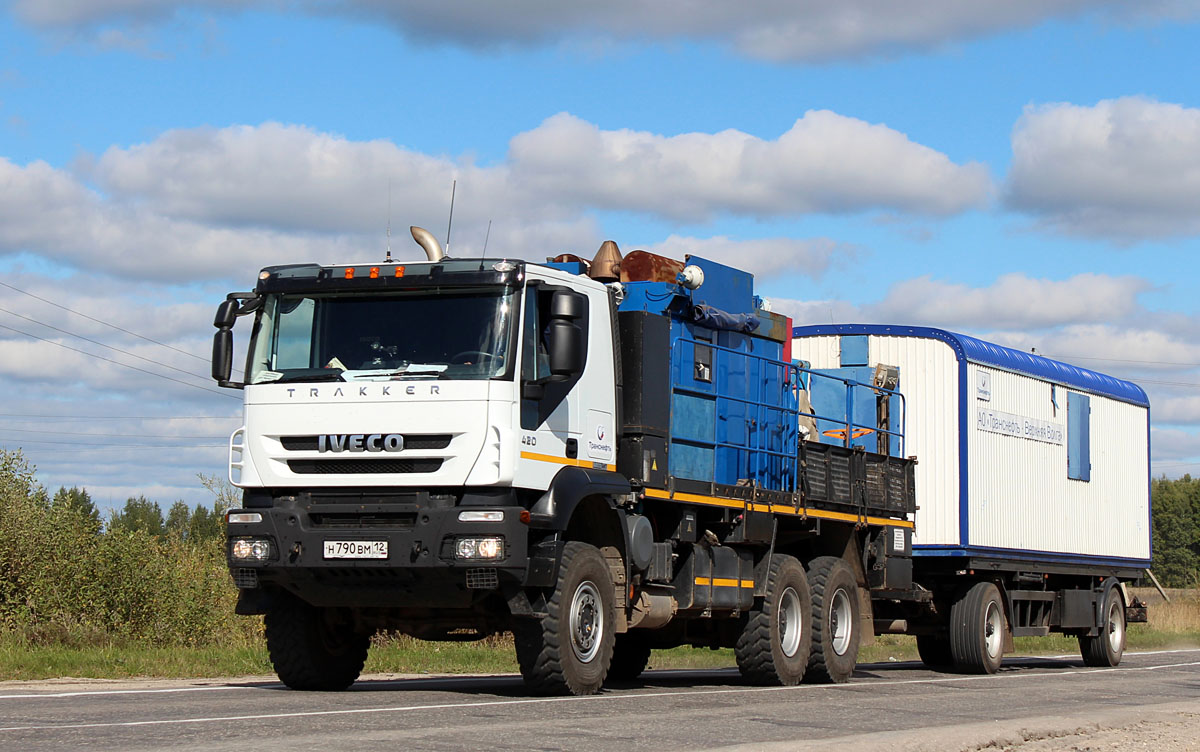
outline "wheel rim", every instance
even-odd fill
[[[1115,600],[1111,605],[1109,609],[1106,632],[1110,651],[1114,654],[1122,652],[1124,641],[1124,622],[1121,611],[1121,604]]]
[[[573,651],[578,659],[584,663],[590,662],[598,653],[602,639],[605,625],[601,599],[596,586],[590,581],[584,581],[576,590],[571,604],[569,620],[570,638]]]
[[[781,649],[785,656],[790,657],[795,656],[799,649],[803,635],[803,629],[801,601],[796,591],[789,586],[783,593],[780,600],[778,619],[778,627]]]
[[[832,597],[829,621],[829,630],[832,637],[831,643],[835,653],[839,655],[844,655],[850,647],[853,631],[853,621],[850,597],[845,589],[837,589]]]
[[[987,654],[990,658],[995,659],[1001,655],[1003,639],[1003,624],[998,604],[992,601],[987,604],[984,621],[984,643]]]

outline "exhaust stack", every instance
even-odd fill
[[[439,243],[433,234],[423,228],[415,226],[411,226],[410,231],[415,241],[422,247],[426,254],[429,261],[434,262],[439,261],[444,258],[444,253]]]

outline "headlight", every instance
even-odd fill
[[[502,559],[504,554],[504,542],[501,536],[484,537],[458,538],[456,545],[456,556],[460,559]]]
[[[248,562],[263,562],[272,559],[272,548],[270,540],[265,538],[257,538],[244,537],[232,539],[230,549],[231,559]]]

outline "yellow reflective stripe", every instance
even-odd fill
[[[749,508],[753,511],[772,512],[780,514],[801,515],[817,518],[842,521],[857,522],[861,519],[859,515],[811,508],[798,510],[793,507],[785,505],[768,505],[681,492],[677,492],[673,495],[668,491],[657,489],[644,489],[645,495],[654,498],[712,505],[738,509]],[[913,521],[867,516],[864,520],[869,524],[908,528],[914,528]]]
[[[754,588],[755,585],[753,580],[744,580],[725,578],[717,578],[695,577],[694,584],[701,586],[731,587]]]
[[[563,465],[584,467],[591,468],[598,464],[603,464],[604,469],[611,471],[615,471],[615,464],[605,464],[583,459],[575,459],[522,451],[519,458],[524,459],[546,462]]]

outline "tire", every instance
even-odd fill
[[[370,635],[354,632],[349,624],[338,625],[332,618],[333,610],[314,607],[290,595],[281,595],[269,609],[264,618],[266,639],[270,659],[280,680],[294,690],[335,691],[346,689],[359,677],[367,656]]]
[[[807,680],[818,683],[843,683],[849,679],[855,668],[860,641],[859,628],[859,591],[854,573],[845,561],[836,557],[818,557],[810,563],[808,578],[812,594],[812,646],[808,664]]]
[[[1093,636],[1080,635],[1079,640],[1081,652],[1085,665],[1093,667],[1116,667],[1120,662],[1125,648],[1126,638],[1125,605],[1120,589],[1116,587],[1110,587],[1105,595],[1102,612],[1103,616],[1100,634]]]
[[[929,668],[936,670],[941,670],[953,667],[954,661],[949,638],[942,635],[917,635],[916,640],[918,653],[923,663]]]
[[[964,673],[993,674],[998,670],[1001,664],[1005,639],[1005,620],[1004,609],[998,588],[990,582],[980,582],[973,586],[958,598],[951,608],[950,621],[950,646],[956,669]]]
[[[648,665],[651,654],[651,646],[642,634],[630,633],[616,635],[613,654],[607,675],[607,681],[611,683],[615,682],[619,683],[635,681],[645,670]]]
[[[568,542],[563,549],[556,586],[547,606],[547,616],[540,620],[519,620],[514,626],[514,638],[518,662],[526,685],[535,693],[587,695],[599,691],[607,675],[614,650],[614,592],[607,561],[596,547],[581,542]]]
[[[798,684],[804,677],[809,660],[812,610],[809,583],[802,565],[795,558],[785,555],[773,555],[769,565],[765,596],[757,600],[735,645],[735,657],[742,676],[752,683],[762,685],[788,686]]]

